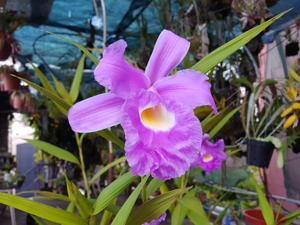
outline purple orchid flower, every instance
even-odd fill
[[[157,179],[165,180],[181,176],[194,165],[200,153],[202,138],[202,129],[199,121],[192,111],[198,106],[210,105],[216,114],[216,106],[210,90],[210,84],[206,75],[193,70],[180,70],[172,76],[167,76],[183,59],[187,53],[190,45],[188,41],[165,29],[159,36],[147,66],[144,72],[132,66],[125,60],[124,53],[127,45],[124,40],[116,41],[106,49],[95,71],[95,78],[98,83],[108,88],[110,92],[91,97],[74,105],[70,110],[68,115],[69,123],[74,131],[84,133],[98,131],[119,124],[124,128],[126,140],[125,145],[126,155],[132,174],[142,176],[150,174]]]
[[[152,220],[152,221],[148,223],[149,222],[146,223],[141,224],[143,225],[158,225],[162,222],[165,221],[167,215],[166,214],[165,212],[160,218]]]
[[[222,160],[226,160],[227,156],[225,152],[224,151],[224,143],[223,139],[218,140],[215,144],[209,141],[209,136],[208,134],[204,134],[202,144],[201,151],[199,156],[198,163],[202,169],[209,173],[214,170],[220,169],[222,164]]]

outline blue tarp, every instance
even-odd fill
[[[65,42],[46,33],[47,31],[63,35],[84,45],[86,44],[86,41],[90,34],[90,27],[89,22],[95,14],[95,12],[92,0],[88,1],[89,0],[54,0],[50,14],[47,21],[43,24],[38,26],[29,25],[19,28],[15,33],[16,39],[20,42],[22,50],[21,55],[26,56],[33,56],[32,61],[38,63],[60,65],[76,61],[80,56],[80,52],[76,48]],[[108,38],[112,38],[119,25],[124,19],[125,14],[129,9],[133,1],[131,0],[106,0],[108,36]],[[146,9],[143,12],[147,21],[148,28],[148,32],[157,33],[161,30],[158,12],[151,3],[150,5],[144,3],[146,1],[135,1],[139,4],[144,4]],[[125,31],[131,34],[136,34],[131,36],[136,36],[136,40],[131,39],[131,43],[137,45],[139,40],[138,35],[139,29],[137,21],[134,21]],[[97,30],[96,43],[96,47],[101,47],[102,30]],[[133,17],[143,9],[141,7],[132,12]],[[100,14],[100,18],[102,17],[100,4],[99,3],[98,8]]]

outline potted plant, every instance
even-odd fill
[[[276,212],[274,212],[271,204],[270,204],[262,187],[253,176],[251,179],[255,185],[255,187],[258,198],[259,207],[255,209],[248,209],[243,211],[243,218],[246,225],[277,225],[292,224],[295,219],[300,215],[300,210],[295,211],[285,216],[282,212],[281,206],[280,205],[276,207]]]
[[[32,97],[28,89],[24,89],[22,90],[15,91],[11,94],[10,99],[10,103],[12,107],[18,111],[22,111],[29,112],[33,111],[34,105],[33,107],[33,102]]]
[[[257,84],[249,86],[250,91],[249,95],[245,97],[241,107],[241,119],[245,131],[247,144],[247,164],[263,168],[268,168],[273,152],[274,148],[280,149],[282,145],[281,141],[273,136],[281,127],[284,121],[279,117],[284,108],[281,104],[280,99],[273,93],[270,92],[265,88],[274,86],[277,82],[273,80],[266,80]]]
[[[10,91],[18,90],[20,87],[20,80],[10,75],[12,74],[16,74],[16,71],[10,66],[6,66],[6,65],[0,67],[0,79],[2,82],[1,91],[7,91],[12,92]]]
[[[286,105],[285,110],[282,112],[281,117],[285,119],[285,121],[283,125],[283,127],[286,131],[288,135],[288,136],[295,137],[292,141],[290,146],[292,150],[296,154],[300,152],[300,135],[299,137],[300,131],[299,121],[300,113],[300,87],[299,89],[300,75],[293,69],[291,69],[289,74],[289,78],[286,85],[287,86],[284,90],[284,94]]]

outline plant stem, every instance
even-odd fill
[[[84,161],[82,145],[83,136],[83,134],[80,138],[78,133],[75,133],[76,141],[78,146],[80,161],[81,169],[84,182],[85,188],[87,193],[87,197],[90,198],[90,189],[86,173],[85,169],[85,165]]]

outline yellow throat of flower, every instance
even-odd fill
[[[174,113],[167,111],[167,109],[163,106],[159,104],[159,105],[154,106],[152,107],[148,107],[144,109],[140,112],[140,118],[143,125],[148,128],[155,131],[167,131],[171,129],[175,124],[175,117]]]
[[[213,160],[213,156],[211,154],[207,153],[203,156],[203,160],[206,164],[207,163]]]

